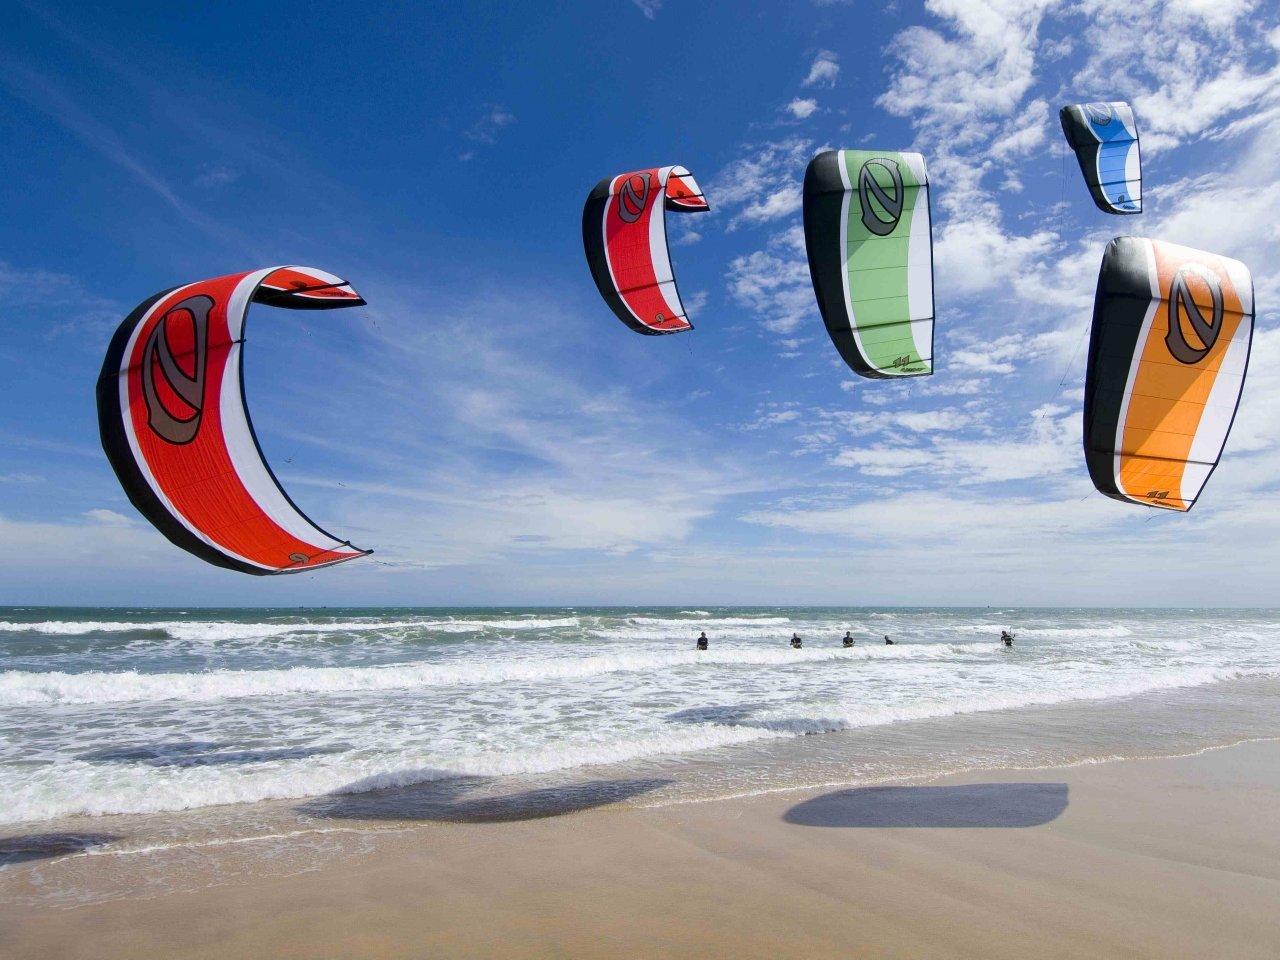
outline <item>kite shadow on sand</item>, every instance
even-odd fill
[[[377,788],[377,778],[357,782],[338,792],[307,801],[296,808],[301,814],[326,819],[425,821],[476,823],[513,822],[559,816],[616,803],[653,791],[672,781],[658,778],[584,781],[507,793],[488,792],[500,779],[491,777],[454,776],[401,787]]]
[[[1049,823],[1061,815],[1068,805],[1068,785],[1064,783],[995,782],[939,786],[889,786],[846,789],[824,794],[793,806],[782,817],[786,823],[811,827],[872,828],[1027,828]]]
[[[0,867],[58,857],[83,852],[93,847],[101,846],[121,839],[115,835],[99,833],[84,833],[64,832],[0,837]]]

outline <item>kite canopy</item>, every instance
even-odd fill
[[[1190,510],[1219,460],[1237,409],[1248,362],[1254,317],[1253,286],[1249,270],[1240,261],[1156,240],[1123,236],[1109,242],[1102,261],[1095,302],[1084,410],[1084,450],[1091,478],[1099,491],[1115,499],[1183,512]]]
[[[1063,106],[1060,111],[1061,124],[1068,143],[1075,152],[1085,180],[1095,203],[1104,212],[1115,214],[1138,214],[1142,212],[1140,151],[1138,133],[1132,107],[1125,101],[1107,102]]]
[[[302,572],[369,554],[319,528],[294,505],[267,465],[250,423],[242,380],[243,327],[250,301],[295,309],[325,309],[364,305],[365,301],[342,279],[314,268],[274,267],[187,284],[158,294],[139,305],[123,322],[110,343],[97,387],[99,423],[104,450],[133,505],[170,541],[212,564],[255,575]]]
[[[846,363],[858,374],[872,378],[894,378],[932,374],[934,313],[932,243],[928,179],[924,159],[917,153],[836,150],[819,153],[808,165],[804,183],[803,208],[806,246],[814,291],[829,334]]]
[[[672,270],[665,226],[665,212],[696,212],[709,210],[706,199],[689,171],[679,166],[667,166],[618,175],[600,181],[588,196],[583,213],[583,240],[588,263],[602,297],[622,322],[638,333],[649,335],[674,333],[692,329],[678,292]]]

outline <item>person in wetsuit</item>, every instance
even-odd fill
[[[696,649],[700,651],[706,651],[708,648],[708,639],[705,631],[702,631],[696,642]]]
[[[793,635],[790,641],[790,644],[793,649],[802,649],[802,642],[801,638],[798,634],[793,632]]]
[[[855,641],[851,634],[851,631],[847,630],[842,640],[842,646],[846,648],[854,647]]]
[[[1002,630],[1001,639],[1005,647],[1013,647],[1014,635],[1011,633],[1007,630]]]
[[[894,645],[894,641],[892,641],[888,635],[884,635],[884,641],[886,645]]]

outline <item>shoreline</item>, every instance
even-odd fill
[[[283,841],[270,869],[238,874],[234,846],[214,857],[190,851],[165,867],[203,882],[166,890],[144,866],[154,858],[88,856],[36,862],[21,873],[47,884],[57,871],[133,893],[126,898],[93,903],[22,903],[20,872],[0,873],[0,900],[13,904],[0,919],[0,933],[12,957],[409,957],[946,957],[1272,957],[1280,946],[1280,743],[1273,739],[1199,750],[1192,755],[1051,767],[952,773],[931,780],[849,788],[795,788],[750,796],[653,806],[628,802],[575,812],[464,822],[396,820],[342,834],[361,843],[322,861],[287,863],[291,842]]]
[[[1214,752],[1255,744],[1280,743],[1280,734],[1239,738],[1233,741],[1208,745],[1182,752],[1162,753],[1147,755],[1114,755],[1084,758],[1072,761],[1031,765],[987,766],[973,766],[937,772],[885,777],[871,780],[845,781],[839,780],[763,788],[758,790],[698,798],[686,798],[652,805],[636,804],[643,809],[664,809],[675,806],[753,799],[777,794],[800,793],[840,788],[865,788],[895,785],[926,785],[949,778],[991,773],[1009,774],[1069,770],[1118,763],[1190,759]]]
[[[1280,700],[1280,677],[1246,676],[1125,695],[1022,706],[973,709],[862,726],[780,734],[765,726],[760,736],[749,736],[754,723],[731,710],[729,720],[706,719],[707,728],[739,729],[745,736],[740,740],[616,760],[497,774],[431,768],[388,770],[353,782],[343,789],[199,803],[183,807],[66,813],[51,817],[0,822],[0,839],[25,832],[116,833],[140,837],[158,832],[170,837],[186,831],[231,840],[242,822],[274,821],[284,834],[305,826],[317,804],[361,804],[366,797],[380,798],[380,806],[393,807],[397,796],[415,797],[461,784],[468,793],[495,796],[515,792],[561,791],[596,781],[635,781],[645,787],[627,800],[637,806],[668,806],[812,789],[928,781],[942,776],[998,770],[1035,771],[1134,759],[1178,758],[1237,744],[1280,738],[1274,711]],[[1194,731],[1177,726],[1191,710],[1206,718]],[[0,853],[0,877],[7,869]],[[716,718],[719,707],[706,711]]]
[[[306,806],[327,797],[358,797],[367,793],[443,789],[453,781],[485,782],[489,787],[547,789],[589,777],[663,780],[646,791],[650,799],[680,803],[752,795],[764,781],[766,791],[821,785],[869,784],[992,769],[1039,769],[1114,758],[1177,757],[1200,749],[1280,735],[1273,716],[1280,699],[1280,678],[1270,673],[1248,674],[1126,694],[1009,706],[966,707],[948,712],[852,726],[824,720],[807,729],[755,720],[743,707],[707,707],[688,729],[705,731],[707,746],[653,750],[634,755],[549,766],[507,770],[402,767],[376,771],[334,788],[317,785],[272,795],[130,809],[106,809],[0,822],[0,836],[35,829],[98,831],[98,824],[121,823],[130,833],[134,822],[168,821],[177,830],[183,820],[254,819],[259,811]],[[1181,723],[1187,711],[1204,714],[1206,722],[1192,729]],[[938,766],[939,755],[954,761]]]
[[[1191,759],[1219,751],[1258,744],[1280,744],[1280,734],[1245,738],[1167,754],[1089,757],[1067,762],[1030,765],[978,766],[856,780],[837,780],[776,786],[706,797],[678,797],[649,803],[639,795],[596,805],[540,813],[534,818],[590,812],[599,809],[667,810],[680,807],[753,800],[791,794],[801,795],[832,790],[871,789],[893,786],[926,786],[948,780],[988,774],[1009,776],[1071,770],[1121,763]],[[84,827],[100,820],[108,828],[125,819],[162,817],[178,819],[208,812],[234,812],[238,814],[292,807],[296,809],[317,802],[349,796],[357,803],[379,808],[385,795],[427,792],[442,781],[425,781],[398,788],[387,788],[333,797],[284,798],[142,814],[104,814],[0,825],[0,881],[13,864],[3,858],[12,851],[11,837],[22,837],[24,828],[33,828],[26,835],[71,837],[93,835],[93,831],[81,829],[57,830],[57,826]],[[363,836],[403,832],[426,828],[407,820],[402,827],[374,826],[372,820],[363,826],[305,826],[273,833],[215,836],[202,839],[179,838],[170,843],[117,847],[93,845],[57,856],[63,864],[77,858],[146,856],[168,852],[239,846],[317,836],[342,835]],[[495,816],[486,819],[498,822],[524,818]],[[401,805],[394,799],[384,805],[392,811]],[[495,803],[495,813],[505,808]],[[481,822],[461,819],[454,822]]]

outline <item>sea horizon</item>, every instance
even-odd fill
[[[592,602],[531,604],[520,603],[426,604],[185,604],[159,605],[140,603],[86,604],[56,604],[15,602],[0,604],[0,613],[9,610],[120,610],[185,611],[342,610],[428,610],[433,611],[578,609],[583,610],[623,610],[628,609],[669,610],[694,608],[753,610],[795,609],[848,610],[974,610],[995,609],[1027,611],[1048,610],[1217,611],[1280,611],[1280,605],[1238,604],[1199,604],[1137,605],[1105,604],[1037,604],[1023,605],[1008,603],[976,604],[907,604],[837,603],[755,604],[695,602],[653,604]]]

